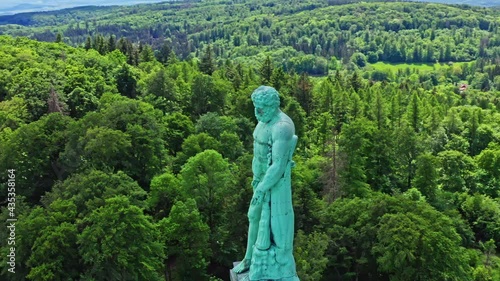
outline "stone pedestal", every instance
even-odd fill
[[[233,281],[249,281],[249,272],[247,271],[243,273],[237,274],[231,269],[230,272],[230,280]],[[233,268],[239,264],[240,263],[239,261],[233,263]]]
[[[265,281],[269,280],[276,281],[299,281],[299,280],[296,274],[295,262],[291,250],[287,251],[280,250],[273,245],[268,250],[259,250],[258,248],[254,248],[249,276],[251,281]]]
[[[250,281],[249,276],[249,271],[247,271],[243,273],[237,274],[231,269],[230,272],[230,280],[233,281]],[[298,277],[296,276],[292,276],[294,277],[287,278],[283,278],[275,280],[268,279],[258,280],[259,281],[300,281]],[[240,263],[239,261],[233,263],[233,268],[239,264]]]

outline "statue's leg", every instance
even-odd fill
[[[241,263],[236,266],[233,270],[234,272],[239,273],[246,271],[249,269],[253,251],[253,247],[256,241],[259,229],[258,229],[261,216],[262,208],[262,204],[258,204],[256,205],[250,204],[248,213],[249,225],[248,233],[247,246],[245,256]]]
[[[251,204],[249,208],[248,219],[249,217],[249,228],[248,235],[247,248],[245,256],[245,259],[251,259],[252,253],[252,249],[256,241],[258,233],[259,223],[261,218],[262,208],[262,204],[253,205]]]

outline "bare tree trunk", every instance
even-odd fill
[[[331,151],[327,152],[327,156],[328,160],[325,172],[323,176],[324,188],[324,195],[328,203],[331,203],[342,196],[340,185],[339,171],[343,166],[343,162],[340,158],[337,149],[337,143],[338,135],[335,129],[333,131],[333,139],[331,143]]]

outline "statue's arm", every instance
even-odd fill
[[[255,189],[256,187],[260,181],[261,180],[259,176],[258,175],[258,169],[259,161],[254,157],[252,161],[252,170],[253,176],[252,185]]]
[[[283,175],[286,169],[289,158],[290,148],[292,139],[294,134],[294,130],[293,125],[287,122],[279,122],[275,124],[272,130],[273,143],[272,146],[272,163],[268,169],[258,185],[256,190],[263,193],[269,190],[278,182]]]

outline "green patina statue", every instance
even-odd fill
[[[273,87],[261,86],[253,92],[251,97],[255,107],[255,113],[258,123],[253,133],[254,141],[254,155],[252,164],[253,178],[252,184],[254,191],[248,212],[249,224],[247,247],[245,257],[233,270],[236,274],[248,271],[249,281],[265,280],[298,281],[293,253],[294,223],[294,215],[292,203],[291,184],[291,168],[295,165],[291,158],[297,143],[297,138],[293,121],[279,109],[280,101],[278,93]]]

